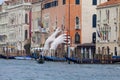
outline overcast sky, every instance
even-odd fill
[[[0,5],[3,1],[4,0],[0,0]]]

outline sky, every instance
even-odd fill
[[[4,0],[0,0],[0,5],[3,1]]]

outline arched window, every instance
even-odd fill
[[[96,43],[96,33],[95,31],[92,35],[92,43]]]
[[[78,43],[80,43],[80,36],[78,32],[76,32],[75,37],[75,41],[76,45]]]
[[[92,4],[95,5],[97,5],[97,0],[93,0]]]
[[[95,13],[92,18],[92,27],[95,28],[96,28],[96,23],[97,17]]]
[[[27,25],[28,21],[28,14],[26,12],[25,17],[25,22]]]
[[[80,23],[79,17],[76,17],[76,25],[75,23],[76,27],[74,28],[79,29],[80,29],[80,25],[79,21]]]

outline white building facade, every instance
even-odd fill
[[[2,9],[8,14],[4,14],[5,16],[0,20],[2,20],[2,24],[6,24],[4,25],[4,29],[2,25],[2,29],[0,29],[2,32],[0,34],[5,34],[6,36],[5,44],[4,48],[5,47],[8,49],[9,53],[18,53],[18,51],[21,52],[25,51],[24,50],[24,46],[26,43],[28,39],[29,41],[31,34],[30,30],[31,28],[31,20],[30,22],[31,18],[31,3],[27,2],[22,1],[24,0],[20,0],[16,2],[9,2],[9,6],[8,4],[6,9]]]
[[[82,41],[80,42],[85,43],[90,43],[94,42],[93,38],[95,33],[96,33],[96,26],[97,14],[97,10],[96,12],[97,5],[100,5],[98,4],[103,3],[107,1],[108,0],[82,0],[82,22],[81,20],[82,24],[81,22],[82,26]]]
[[[6,28],[8,24],[8,19],[7,15],[8,17],[8,12],[7,12],[3,9],[6,9],[7,4],[5,3],[1,5],[2,10],[0,12],[0,53],[4,52],[3,51],[3,49],[6,45],[7,37],[7,32]]]
[[[97,21],[97,33],[96,48],[96,53],[101,54],[113,54],[113,56],[120,56],[120,0],[116,0],[115,2],[111,2],[115,0],[111,0],[107,2],[99,5],[97,8],[97,16],[98,14]]]
[[[82,36],[80,48],[81,48],[81,53],[83,53],[82,56],[83,54],[83,58],[90,58],[90,59],[94,57],[95,52],[95,48],[96,44],[95,46],[96,42],[96,31],[97,21],[96,23],[97,19],[97,9],[96,11],[97,5],[100,5],[98,4],[103,3],[107,1],[108,0],[82,0],[81,3],[82,1],[81,5],[82,3],[82,9],[81,13],[82,12],[81,27],[82,27],[81,30],[82,31],[81,34],[82,32],[81,36]]]
[[[42,28],[43,30],[42,19],[41,6],[42,2],[40,0],[36,0],[36,1],[32,3],[32,28],[31,32],[32,30],[31,44],[31,48],[38,48],[43,47],[42,40],[42,35],[43,37],[42,33],[43,35]]]
[[[24,45],[26,44],[25,41],[29,39],[30,39],[30,33],[29,35],[30,31],[29,33],[30,29],[30,17],[31,13],[30,15],[31,7],[31,3],[26,3],[22,2],[24,3],[19,3],[15,5],[10,5],[7,10],[9,12],[8,17],[9,18],[8,21],[9,19],[7,31],[9,31],[8,34],[8,40],[7,42],[9,46],[16,46],[14,47],[18,50],[24,50]]]

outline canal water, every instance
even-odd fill
[[[119,80],[120,78],[120,64],[102,64],[68,64],[65,62],[46,62],[43,64],[38,64],[36,61],[32,60],[8,60],[0,59],[0,80]]]

